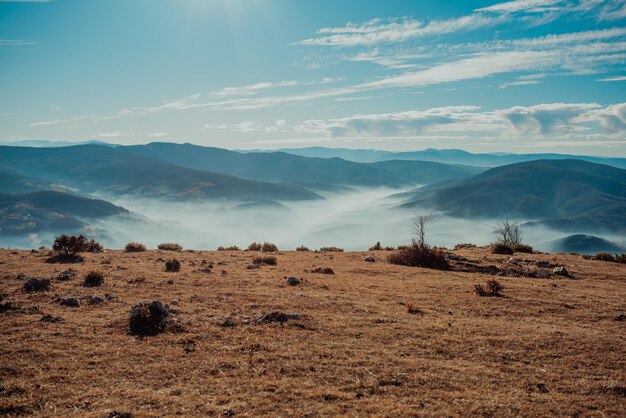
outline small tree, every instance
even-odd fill
[[[412,241],[414,245],[417,245],[423,248],[426,244],[425,237],[425,227],[427,222],[430,215],[417,214],[414,218],[413,223],[413,233],[414,237]]]
[[[522,236],[521,230],[519,224],[510,222],[508,220],[499,222],[494,228],[494,232],[498,238],[498,242],[508,246],[511,246],[521,244]]]
[[[86,238],[82,235],[74,236],[69,236],[64,234],[56,237],[52,247],[54,251],[61,253],[67,256],[76,254],[87,250],[89,246],[89,243]]]

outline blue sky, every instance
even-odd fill
[[[460,148],[478,152],[562,152],[626,157],[626,0],[409,1],[395,0],[96,0],[0,1],[0,141],[40,139],[78,141],[94,139],[123,144],[159,141],[185,142],[239,149],[321,146],[401,150],[432,148]]]

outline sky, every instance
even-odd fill
[[[317,146],[395,150],[459,148],[475,152],[549,152],[626,157],[626,0],[521,0],[511,1],[453,0],[447,1],[369,0],[0,0],[0,141],[43,140],[82,141],[97,140],[120,144],[137,144],[157,141],[184,142],[234,149],[267,149]]]

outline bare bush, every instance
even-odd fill
[[[165,271],[168,272],[176,272],[180,271],[181,264],[179,260],[175,259],[172,259],[165,262]]]
[[[425,244],[421,245],[415,243],[395,252],[388,257],[387,261],[392,264],[414,267],[419,267],[443,270],[449,270],[450,266],[444,252],[438,249],[429,246]]]
[[[100,272],[96,271],[92,271],[85,275],[83,285],[85,287],[97,287],[103,284],[104,282],[104,275]]]
[[[498,238],[497,242],[502,243],[508,246],[516,245],[517,244],[521,244],[522,233],[519,224],[510,222],[508,220],[499,222],[494,228],[494,232]]]
[[[474,290],[477,295],[483,297],[499,297],[503,296],[502,291],[503,293],[504,288],[497,280],[492,279],[487,281],[485,286],[478,284],[475,285]]]
[[[532,253],[534,252],[532,246],[525,244],[514,244],[510,247],[516,252],[527,253]]]
[[[261,251],[264,252],[276,252],[278,251],[278,247],[275,244],[267,242],[265,242],[262,244]]]
[[[615,257],[611,254],[607,252],[599,252],[601,253],[597,253],[593,258],[595,260],[602,261],[613,262],[615,261]]]
[[[510,255],[514,254],[514,250],[509,245],[499,242],[497,243],[496,243],[491,246],[491,250],[492,254],[499,254]]]
[[[322,247],[318,250],[321,252],[343,252],[344,250],[344,249],[332,246],[328,247]]]
[[[311,250],[307,247],[303,245],[302,245],[298,247],[297,246],[296,251],[298,251],[307,252]]]
[[[254,257],[253,260],[253,264],[260,265],[277,265],[277,261],[276,257],[270,256],[260,256],[258,257]]]
[[[247,249],[249,251],[261,251],[262,247],[262,245],[263,244],[254,242],[250,244]]]
[[[369,251],[377,251],[382,250],[382,246],[380,242],[377,242],[375,245],[369,248]]]
[[[183,247],[179,244],[178,243],[166,242],[167,243],[163,243],[159,244],[157,248],[160,250],[171,251],[177,251],[179,252],[183,250]]]
[[[125,248],[125,252],[145,252],[146,248],[144,244],[136,242],[130,242],[126,244]]]
[[[227,247],[219,246],[217,249],[217,251],[240,251],[241,249],[237,246],[231,246]]]

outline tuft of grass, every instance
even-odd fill
[[[510,247],[516,252],[527,253],[533,253],[533,249],[532,246],[525,244],[514,244]]]
[[[253,258],[253,264],[262,265],[277,265],[277,261],[276,257],[272,256],[259,256]]]
[[[460,243],[455,245],[454,250],[476,248],[476,245],[471,243]]]
[[[160,250],[171,251],[177,251],[179,252],[183,250],[183,247],[179,244],[178,243],[166,242],[167,243],[162,243],[158,245],[158,249]]]
[[[619,263],[626,264],[626,253],[621,253],[623,254],[617,255],[615,257],[615,261]]]
[[[597,253],[593,258],[594,260],[611,262],[615,262],[615,257],[611,254],[607,252],[599,252],[601,253]]]
[[[250,244],[247,249],[249,251],[261,251],[262,249],[262,245],[263,244],[254,242]]]
[[[497,280],[492,279],[487,281],[485,287],[481,284],[476,284],[474,288],[475,293],[479,296],[484,297],[499,297],[503,296],[503,292],[504,288]]]
[[[180,270],[181,264],[179,260],[175,259],[172,259],[165,262],[165,271],[168,272],[179,272]]]
[[[90,272],[84,276],[84,280],[83,285],[85,287],[96,287],[101,286],[104,282],[104,277],[103,273],[96,271],[92,271]]]
[[[410,303],[406,305],[407,311],[407,313],[414,315],[422,314],[423,312],[415,305]]]
[[[145,252],[146,248],[144,244],[136,242],[130,242],[125,245],[125,252]]]
[[[217,251],[240,251],[241,249],[237,246],[231,246],[227,247],[219,246],[217,249]]]
[[[388,263],[413,267],[419,267],[443,270],[449,270],[450,266],[442,251],[424,244],[415,243],[390,255],[387,259]]]
[[[310,250],[309,248],[303,245],[302,245],[298,247],[297,246],[296,251],[309,252]]]
[[[491,249],[492,254],[498,254],[513,255],[514,253],[514,249],[509,246],[503,243],[494,243],[496,244],[492,244]]]
[[[275,244],[267,242],[265,242],[262,244],[261,251],[264,252],[276,252],[278,251],[278,247]]]
[[[330,246],[328,247],[322,247],[318,250],[321,252],[343,252],[344,250],[343,248],[333,247],[335,246]]]

